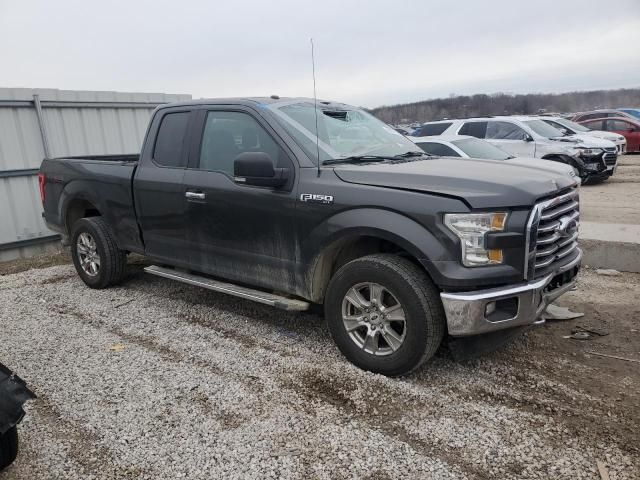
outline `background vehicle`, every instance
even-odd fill
[[[407,136],[411,134],[411,130],[403,127],[392,127],[395,131],[403,135]]]
[[[574,114],[571,120],[575,122],[581,123],[588,120],[604,118],[615,117],[623,117],[634,118],[634,116],[616,109],[599,109],[594,111],[581,112]]]
[[[567,164],[575,168],[583,183],[605,180],[613,173],[613,169],[608,170],[605,161],[606,148],[615,150],[615,145],[608,141],[587,136],[577,135],[569,137],[540,119],[523,116],[501,116],[486,118],[476,118],[460,120],[449,120],[443,135],[468,135],[483,139],[516,157],[540,158]]]
[[[496,147],[488,142],[471,136],[454,135],[448,136],[411,137],[411,140],[415,142],[420,148],[430,155],[450,157],[469,158],[483,160],[498,160],[533,168],[540,168],[549,170],[579,180],[573,167],[562,163],[539,159],[518,157],[513,156]]]
[[[622,112],[628,115],[635,117],[635,119],[640,119],[640,108],[618,108],[617,110]]]
[[[555,128],[559,130],[566,135],[584,135],[599,138],[613,142],[617,148],[617,154],[624,154],[626,151],[626,140],[624,136],[615,133],[598,130],[593,130],[583,125],[561,117],[539,117],[544,121]],[[605,153],[605,160],[609,168],[611,162],[608,159]]]
[[[536,324],[546,305],[574,286],[582,255],[577,243],[579,211],[577,182],[556,173],[497,162],[439,159],[426,156],[411,141],[361,109],[339,103],[280,97],[272,98],[202,100],[159,107],[153,115],[140,156],[103,156],[44,160],[39,177],[46,224],[69,237],[74,265],[82,280],[91,288],[104,288],[124,279],[127,252],[141,253],[163,266],[147,267],[147,272],[289,310],[305,310],[312,303],[323,303],[331,334],[342,353],[358,367],[388,375],[403,375],[415,369],[434,354],[447,333],[464,344],[464,338],[484,334],[506,338],[520,327]]]
[[[16,458],[19,446],[17,426],[23,418],[25,413],[22,407],[27,400],[37,398],[27,387],[24,381],[14,374],[4,365],[0,362],[0,471],[10,465]]]
[[[411,135],[417,137],[434,136],[441,135],[452,125],[453,121],[436,121],[432,122],[428,122],[418,127],[413,131]]]
[[[581,122],[581,124],[589,128],[596,129],[619,134],[625,137],[627,144],[627,152],[636,152],[640,151],[640,121],[631,118],[623,117],[610,117],[608,118],[594,119]]]

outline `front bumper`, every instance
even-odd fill
[[[579,250],[578,256],[573,260],[556,271],[541,279],[529,283],[469,292],[440,293],[446,315],[449,334],[453,336],[471,336],[521,326],[544,323],[540,318],[546,306],[575,286],[577,275],[583,252]]]

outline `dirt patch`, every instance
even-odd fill
[[[71,263],[71,258],[67,250],[60,252],[51,254],[36,256],[24,259],[18,259],[5,262],[0,262],[0,276],[13,274],[33,269],[47,268],[53,266],[67,264]]]

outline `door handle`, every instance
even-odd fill
[[[191,199],[204,200],[206,197],[205,193],[199,192],[195,192],[187,191],[186,193],[185,191],[185,196],[187,199]]]

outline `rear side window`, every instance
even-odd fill
[[[603,121],[601,120],[596,120],[594,121],[589,121],[583,122],[581,121],[583,125],[593,130],[603,130]]]
[[[484,139],[486,134],[487,126],[487,122],[481,122],[468,122],[464,124],[457,134],[462,135],[466,135],[473,136],[477,138],[481,138]]]
[[[173,167],[179,167],[183,166],[183,150],[185,142],[189,112],[177,112],[166,114],[163,118],[157,136],[155,144],[153,158],[156,163],[162,166]]]
[[[452,125],[452,122],[442,122],[440,123],[435,123],[424,125],[417,130],[415,136],[435,136],[440,135]]]
[[[526,132],[518,126],[509,122],[497,121],[492,121],[488,123],[486,134],[486,138],[489,139],[518,140],[523,140],[526,136]]]
[[[632,127],[632,125],[626,122],[619,120],[608,120],[607,123],[608,128],[606,129],[609,131],[625,131]]]
[[[429,154],[439,156],[443,156],[460,157],[460,155],[454,150],[448,146],[444,145],[440,143],[430,142],[422,142],[417,144],[422,150]]]

